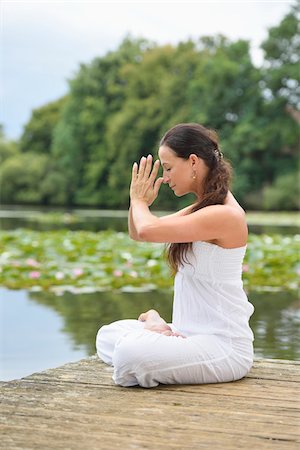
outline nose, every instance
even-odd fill
[[[164,172],[163,175],[163,183],[165,184],[169,183],[170,179],[167,173]]]

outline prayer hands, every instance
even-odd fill
[[[147,158],[143,157],[141,158],[139,168],[136,162],[133,164],[132,173],[132,178],[130,188],[130,195],[131,201],[137,200],[141,200],[147,203],[148,207],[152,204],[157,197],[160,187],[164,179],[161,177],[155,180],[156,176],[157,176],[160,164],[160,160],[156,160],[152,169],[152,156],[149,154]]]

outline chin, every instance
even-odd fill
[[[174,195],[178,197],[182,197],[183,196],[187,194],[185,192],[181,193],[183,192],[175,192],[174,190]]]

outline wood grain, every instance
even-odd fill
[[[275,360],[257,360],[248,376],[238,382],[206,385],[162,385],[153,389],[116,387],[111,379],[112,370],[95,356],[17,380],[0,383],[0,429],[1,435],[0,448],[7,450],[31,449],[48,450],[151,449],[155,450],[186,449],[207,449],[216,450],[239,449],[300,449],[299,429],[300,425],[299,402],[300,362]]]

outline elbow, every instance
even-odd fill
[[[150,231],[148,226],[143,226],[138,229],[138,240],[146,242],[151,240],[149,231]]]
[[[132,240],[139,241],[140,240],[138,235],[136,234],[132,234],[134,233],[129,232],[129,236]]]

